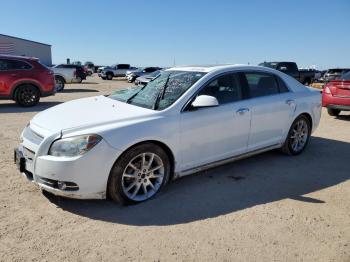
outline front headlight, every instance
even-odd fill
[[[66,157],[72,157],[80,155],[82,155],[87,152],[100,142],[103,138],[98,135],[93,135],[95,134],[91,135],[85,135],[67,138],[56,140],[51,146],[49,151],[49,155],[56,156],[61,157],[59,156]]]

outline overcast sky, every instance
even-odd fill
[[[97,64],[106,65],[117,63],[128,63],[139,66],[154,65],[167,66],[193,64],[244,63],[256,64],[264,61],[281,60],[296,61],[301,68],[316,65],[322,69],[330,67],[350,67],[350,0],[316,1],[303,1],[299,0],[287,1],[268,0],[258,1],[226,1],[222,0],[204,1],[177,0],[172,2],[155,0],[111,1],[70,1],[66,0],[54,1],[26,1],[12,0],[1,2],[0,33],[51,44],[52,48],[53,63],[60,63],[69,58],[73,61],[92,61]]]

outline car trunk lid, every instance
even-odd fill
[[[330,89],[333,96],[350,98],[350,81],[332,81],[327,84]]]

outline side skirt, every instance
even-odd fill
[[[177,178],[196,173],[213,168],[239,160],[265,152],[269,151],[274,149],[281,148],[282,144],[277,144],[270,146],[266,147],[239,155],[225,159],[217,161],[207,164],[193,168],[182,171],[175,173],[174,178],[172,179],[177,179]]]

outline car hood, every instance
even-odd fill
[[[42,129],[46,130],[50,133],[64,132],[65,130],[74,131],[81,129],[89,128],[111,123],[126,121],[130,121],[155,115],[158,111],[142,108],[125,103],[103,96],[98,96],[96,97],[91,97],[74,100],[55,106],[40,113],[33,118],[30,123]]]

